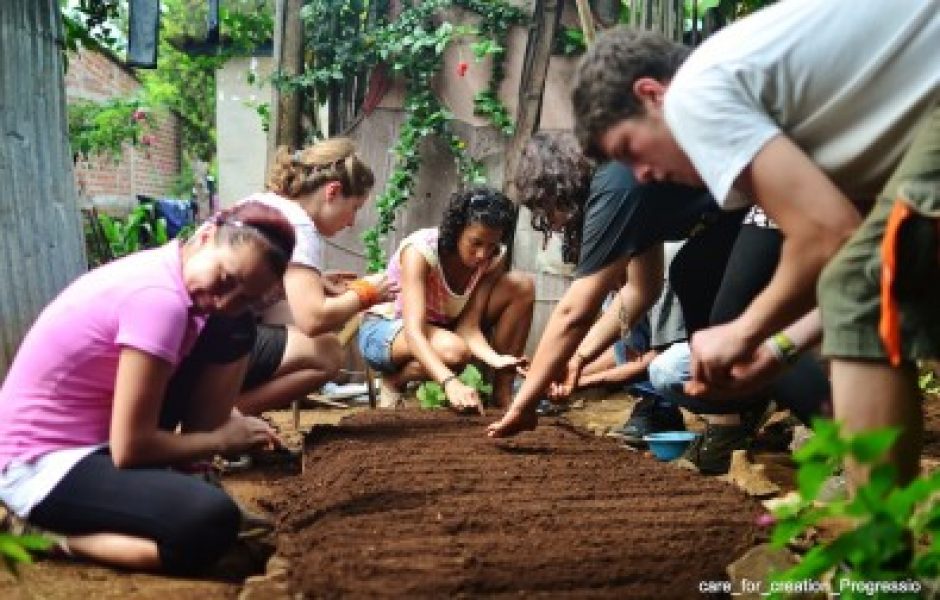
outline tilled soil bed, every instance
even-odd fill
[[[335,427],[316,427],[307,439],[304,474],[279,481],[270,504],[279,517],[277,552],[288,560],[290,589],[307,597],[372,597],[519,596],[649,598],[684,598],[697,596],[700,582],[725,579],[724,568],[753,544],[759,505],[727,485],[620,448],[615,441],[592,436],[561,421],[544,419],[537,431],[506,440],[489,440],[482,433],[493,417],[464,417],[446,411],[361,412]]]

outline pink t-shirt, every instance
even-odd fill
[[[190,351],[205,319],[191,312],[192,302],[184,286],[178,243],[172,242],[160,248],[140,252],[100,267],[78,278],[44,309],[23,341],[0,391],[0,472],[13,459],[30,461],[54,450],[105,443],[108,439],[119,354],[123,346],[133,347],[164,360],[174,366]]]

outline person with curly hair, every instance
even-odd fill
[[[563,259],[577,263],[575,277],[549,319],[526,380],[506,416],[489,428],[490,436],[508,435],[535,426],[537,399],[548,390],[553,397],[564,397],[576,388],[584,367],[640,322],[654,308],[664,291],[665,270],[664,243],[694,238],[681,253],[693,258],[680,277],[670,277],[684,315],[664,301],[653,316],[652,347],[660,349],[685,338],[685,327],[700,327],[707,319],[727,255],[739,229],[742,214],[723,215],[707,192],[673,184],[640,185],[629,168],[615,161],[597,165],[582,153],[579,143],[571,132],[537,132],[523,150],[515,183],[520,203],[531,211],[533,228],[548,237],[555,232],[563,233]],[[676,405],[645,403],[636,410],[625,428],[637,440],[656,429],[657,422],[669,426],[681,421]],[[594,319],[608,293],[618,289],[615,300],[595,323]]]
[[[400,284],[401,292],[396,301],[370,308],[360,328],[358,340],[364,359],[382,374],[382,406],[397,406],[406,382],[431,378],[441,384],[452,407],[458,410],[484,409],[477,391],[463,384],[457,375],[467,362],[476,359],[496,370],[493,399],[497,406],[507,406],[512,396],[512,384],[516,373],[524,369],[526,362],[523,353],[532,319],[535,293],[531,276],[506,270],[504,242],[514,226],[514,208],[502,193],[487,187],[475,187],[452,195],[444,210],[440,227],[417,230],[404,239],[390,260],[386,271],[390,281]]]
[[[255,414],[284,406],[294,399],[305,396],[337,376],[343,361],[343,350],[335,332],[357,313],[394,296],[398,288],[381,276],[353,281],[355,274],[344,273],[332,274],[324,271],[322,253],[323,237],[332,237],[344,228],[352,226],[357,212],[364,204],[374,183],[373,171],[358,157],[352,140],[333,137],[292,153],[285,146],[279,149],[269,175],[267,192],[251,195],[241,202],[259,202],[277,209],[295,228],[297,243],[283,280],[283,295],[264,311],[247,368],[244,385],[236,406],[245,414]]]

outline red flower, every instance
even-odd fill
[[[137,108],[133,113],[131,118],[135,121],[141,121],[146,119],[146,113],[143,109]]]
[[[460,61],[457,65],[456,71],[459,77],[464,77],[470,65],[465,61]]]

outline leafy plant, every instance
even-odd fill
[[[118,258],[142,249],[156,247],[164,244],[169,240],[165,220],[161,217],[156,216],[154,206],[150,203],[144,203],[137,206],[124,220],[103,214],[98,216],[102,231],[110,249],[113,258]]]
[[[71,102],[68,106],[69,139],[73,154],[86,159],[95,155],[108,155],[116,161],[120,158],[125,144],[149,146],[153,140],[152,136],[144,133],[150,125],[150,115],[140,99],[125,99],[118,98],[100,102],[78,100]]]
[[[586,49],[586,42],[583,31],[580,27],[575,27],[561,26],[558,31],[555,38],[553,48],[553,53],[565,56],[574,56],[582,54]]]
[[[441,385],[435,381],[426,381],[419,386],[416,392],[420,407],[424,409],[434,409],[443,408],[448,405],[446,394]],[[458,377],[461,382],[474,389],[481,395],[481,399],[487,399],[492,393],[492,385],[486,382],[482,374],[474,364],[468,364]]]
[[[937,493],[940,489],[940,472],[916,479],[906,486],[897,486],[896,469],[880,461],[897,439],[899,430],[891,429],[868,432],[850,436],[842,435],[837,423],[818,419],[814,423],[815,436],[793,455],[799,466],[797,477],[799,496],[773,510],[776,522],[771,541],[781,547],[809,528],[834,517],[850,519],[856,526],[828,543],[818,545],[805,554],[797,565],[775,576],[774,581],[795,583],[819,580],[826,573],[834,570],[842,598],[872,597],[871,590],[864,585],[871,582],[916,586],[921,578],[935,578],[940,574],[940,506],[937,502]],[[848,457],[871,468],[869,481],[857,490],[854,498],[824,503],[816,502],[824,482]]]
[[[29,564],[33,562],[31,552],[42,551],[46,550],[52,546],[52,541],[43,536],[30,534],[24,535],[15,535],[8,533],[0,532],[0,553],[8,570],[16,574],[18,564]]]

